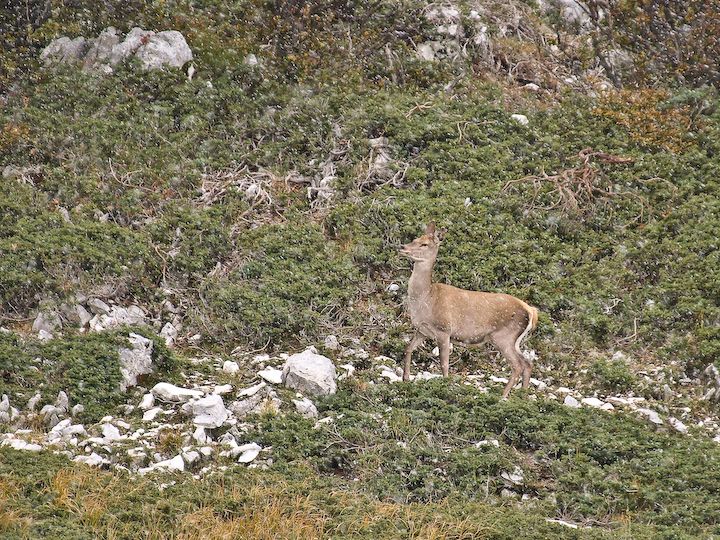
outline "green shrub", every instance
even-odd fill
[[[596,388],[607,393],[623,393],[633,389],[636,379],[624,360],[611,360],[602,359],[594,361],[588,370],[588,374],[591,379],[591,384]]]

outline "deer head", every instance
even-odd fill
[[[400,254],[411,259],[415,262],[435,262],[442,237],[442,231],[437,231],[433,221],[427,227],[423,235],[400,248]]]

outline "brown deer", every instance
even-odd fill
[[[415,335],[405,349],[404,357],[403,380],[409,380],[412,353],[428,338],[437,341],[443,375],[448,376],[451,339],[469,346],[476,346],[490,340],[510,362],[511,376],[503,392],[503,399],[507,397],[522,375],[522,387],[528,388],[533,363],[520,352],[520,342],[536,327],[539,310],[508,294],[469,291],[445,284],[432,282],[432,273],[441,240],[434,223],[429,223],[423,235],[402,247],[399,252],[414,262],[413,270],[409,281],[407,306],[411,321],[415,329]]]

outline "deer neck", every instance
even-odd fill
[[[432,273],[435,260],[431,260],[415,262],[408,286],[408,301],[411,306],[420,303],[424,303],[430,295],[432,283]]]

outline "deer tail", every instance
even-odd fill
[[[520,345],[523,340],[528,334],[536,328],[538,320],[538,309],[523,302],[522,304],[523,308],[527,311],[528,317],[528,321],[527,326],[521,335],[517,339],[515,343],[515,347],[517,352],[522,356],[522,352],[520,349]]]

